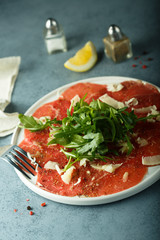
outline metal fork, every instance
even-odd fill
[[[37,166],[41,168],[39,164],[34,160],[34,163],[32,160],[29,156],[26,151],[25,151],[21,148],[16,145],[10,145],[8,146],[4,146],[3,150],[1,150],[0,158],[4,160],[13,166],[24,175],[28,178],[31,179],[31,178],[28,174],[28,173],[35,177],[36,174],[36,168]],[[30,163],[32,162],[35,166],[34,168]]]

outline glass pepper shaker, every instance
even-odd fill
[[[62,27],[56,20],[52,18],[48,18],[45,25],[44,34],[45,42],[48,53],[51,54],[58,51],[66,52],[67,50],[67,44],[64,32]]]
[[[103,38],[103,41],[105,46],[105,50],[104,50],[107,57],[112,59],[115,62],[119,62],[132,57],[132,49],[130,39],[125,35],[123,33],[120,28],[116,25],[115,26],[114,24],[110,26],[108,30],[108,34],[107,36]]]

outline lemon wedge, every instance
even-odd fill
[[[84,47],[79,50],[75,55],[64,63],[64,67],[65,67],[70,70],[77,72],[84,72],[90,70],[95,64],[97,60],[97,54],[96,49],[94,45],[91,41],[88,41],[84,46]]]

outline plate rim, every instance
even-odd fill
[[[54,194],[40,188],[32,182],[22,174],[16,169],[15,170],[18,176],[23,183],[30,189],[34,192],[43,197],[50,200],[61,203],[72,205],[97,205],[109,203],[121,200],[127,198],[136,194],[142,191],[150,186],[160,179],[160,167],[156,165],[156,170],[150,175],[146,177],[138,184],[130,188],[117,193],[95,197],[71,197]],[[78,83],[86,82],[97,83],[97,80],[101,82],[106,81],[106,85],[109,80],[113,82],[132,81],[141,81],[145,83],[148,83],[154,86],[160,91],[160,88],[153,84],[146,81],[134,78],[129,77],[117,76],[102,76],[100,77],[93,77],[80,80],[63,85],[61,87],[57,88],[46,94],[29,107],[28,110],[23,114],[29,115],[33,114],[33,113],[37,108],[46,103],[57,99],[63,91],[72,86]],[[18,137],[20,134],[20,132],[23,136],[23,129],[18,128],[18,126],[17,126],[12,136],[11,143],[12,144],[18,144]],[[53,98],[53,100],[46,101],[49,97]],[[100,83],[98,84],[102,84],[104,83]],[[52,96],[52,95],[56,95],[56,96]]]

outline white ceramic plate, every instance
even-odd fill
[[[30,180],[23,175],[18,171],[15,168],[15,170],[19,177],[25,185],[33,191],[42,196],[48,199],[58,202],[73,205],[96,205],[101,204],[108,203],[120,200],[136,194],[137,193],[143,190],[151,185],[155,182],[160,178],[160,166],[156,166],[148,168],[148,173],[147,173],[142,181],[137,185],[124,191],[113,194],[107,195],[105,196],[84,198],[80,197],[68,197],[54,194],[41,189],[37,186],[36,185],[36,180],[34,176]],[[34,113],[37,108],[46,103],[49,102],[56,100],[62,92],[71,86],[80,82],[87,82],[103,84],[116,83],[131,80],[137,81],[137,79],[123,77],[119,77],[115,76],[117,77],[101,77],[91,78],[79,81],[73,82],[75,83],[68,84],[53,91],[43,97],[39,100],[33,105],[31,106],[25,114],[30,115]],[[18,144],[22,141],[24,134],[23,136],[24,131],[20,128],[16,128],[12,138],[12,144]]]

